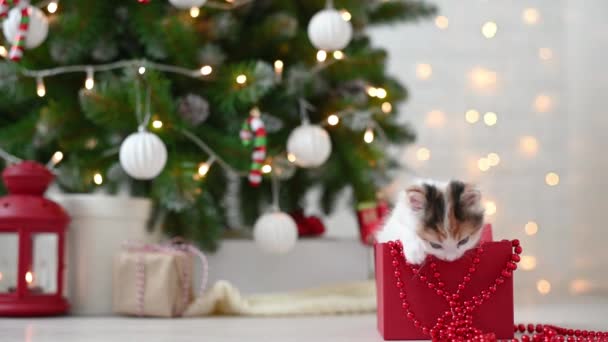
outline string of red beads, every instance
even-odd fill
[[[522,334],[520,339],[514,339],[514,341],[530,342],[530,341],[535,342],[554,341],[559,342],[590,342],[599,341],[604,342],[608,341],[608,332],[592,331],[587,330],[569,329],[553,325],[545,324],[526,324],[528,325],[520,324],[514,326],[514,332]]]
[[[441,279],[441,274],[437,269],[437,263],[430,262],[430,274],[422,274],[419,267],[405,262],[403,247],[400,241],[388,242],[394,270],[395,284],[398,289],[402,309],[409,320],[426,335],[433,340],[450,341],[496,341],[497,339],[494,333],[486,333],[474,327],[472,314],[476,308],[489,299],[508,278],[512,277],[513,271],[517,269],[517,263],[521,260],[520,255],[523,250],[518,239],[511,241],[513,251],[510,260],[506,262],[500,274],[488,288],[481,291],[480,295],[474,296],[464,301],[460,295],[470,281],[481,260],[480,256],[484,252],[483,245],[475,248],[471,264],[462,280],[457,286],[457,290],[451,293],[445,289],[445,284]],[[405,269],[411,271],[423,283],[446,301],[450,309],[445,311],[432,326],[427,325],[418,320],[414,312],[410,310],[410,306],[401,278],[402,274],[400,267],[403,262]],[[531,335],[521,335],[521,342],[549,342],[554,341],[581,342],[608,341],[608,332],[587,331],[567,329],[551,325],[518,324],[514,328],[516,332],[523,333],[527,330]],[[520,341],[518,338],[512,341]]]

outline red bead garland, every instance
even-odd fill
[[[472,314],[477,307],[481,305],[490,298],[513,272],[517,267],[522,251],[519,240],[512,240],[513,253],[510,260],[506,262],[500,274],[488,288],[481,291],[479,295],[466,299],[461,299],[461,292],[465,289],[481,260],[480,256],[484,251],[482,246],[476,247],[472,261],[467,273],[463,278],[462,282],[458,284],[456,292],[451,293],[445,289],[445,284],[441,279],[441,274],[438,270],[435,262],[430,263],[430,275],[422,274],[419,266],[415,266],[405,262],[403,247],[400,241],[388,242],[394,270],[395,285],[399,290],[399,294],[402,309],[407,319],[411,321],[414,325],[433,340],[450,341],[497,341],[495,333],[486,333],[474,327]],[[402,279],[402,272],[400,268],[402,264],[406,270],[411,272],[423,283],[446,301],[450,309],[443,313],[431,327],[417,319],[415,313],[411,311]],[[551,325],[518,324],[513,327],[515,332],[523,333],[527,331],[530,335],[524,334],[520,337],[522,342],[579,341],[590,342],[599,341],[608,342],[608,332],[583,331],[567,329]]]

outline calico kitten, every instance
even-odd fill
[[[406,260],[412,264],[421,264],[429,253],[443,260],[452,261],[459,258],[468,250],[476,246],[480,238],[484,217],[484,210],[481,204],[481,194],[474,186],[458,181],[451,181],[447,183],[440,183],[432,181],[424,181],[419,184],[412,186],[400,194],[396,205],[381,231],[376,236],[378,242],[386,242],[392,240],[399,240],[403,243]]]

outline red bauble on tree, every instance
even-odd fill
[[[299,209],[294,212],[290,213],[290,214],[296,223],[298,230],[298,235],[301,237],[317,237],[323,235],[325,232],[325,226],[319,217],[315,216],[305,216],[303,210]]]
[[[69,221],[68,215],[58,204],[43,197],[44,192],[53,179],[53,174],[41,164],[29,160],[8,167],[3,171],[2,176],[10,194],[0,199],[0,260],[5,261],[0,264],[0,316],[33,316],[62,314],[68,310],[68,304],[63,295],[64,281],[64,252],[66,227]]]

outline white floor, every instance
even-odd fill
[[[38,319],[0,319],[0,341],[5,342],[96,342],[137,341],[154,342],[208,341],[213,342],[247,341],[282,342],[360,342],[383,341],[376,330],[375,315],[360,315],[358,316],[278,318],[227,318],[165,319],[145,319],[112,317],[102,318],[91,318],[73,317]],[[559,304],[545,304],[532,307],[519,306],[516,310],[516,318],[517,322],[552,323],[584,329],[608,330],[608,298],[583,298],[571,303]]]

